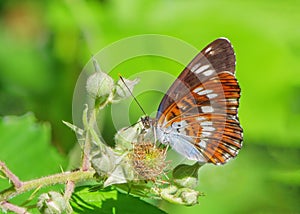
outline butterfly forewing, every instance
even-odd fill
[[[217,39],[201,51],[182,72],[170,88],[162,100],[159,107],[156,119],[157,120],[156,129],[158,135],[158,139],[163,143],[170,144],[172,148],[187,158],[203,162],[211,162],[215,164],[224,163],[231,158],[236,156],[241,147],[242,137],[242,129],[240,126],[237,115],[240,93],[240,88],[234,75],[235,71],[235,57],[233,49],[230,43],[227,39]]]

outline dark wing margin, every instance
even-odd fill
[[[187,66],[178,77],[169,89],[163,98],[159,106],[158,111],[156,116],[157,120],[167,108],[173,103],[178,101],[184,96],[189,93],[191,89],[196,87],[200,82],[205,82],[210,77],[205,75],[205,71],[213,70],[217,74],[220,72],[227,71],[233,74],[235,73],[235,56],[233,48],[231,44],[228,39],[223,38],[219,38],[214,41],[204,48]],[[202,68],[202,72],[196,72],[201,70]]]

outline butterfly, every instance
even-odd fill
[[[171,86],[163,98],[159,106],[155,119],[150,119],[147,115],[142,121],[145,127],[151,128],[154,130],[157,140],[161,143],[169,146],[178,153],[188,159],[197,161],[203,163],[209,162],[217,165],[225,163],[237,155],[242,146],[243,133],[238,116],[238,112],[240,93],[240,88],[235,75],[235,66],[236,62],[234,50],[229,40],[225,38],[219,38],[214,41],[204,48],[186,67]]]

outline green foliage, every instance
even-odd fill
[[[51,144],[51,129],[49,123],[37,123],[35,117],[30,113],[20,117],[14,116],[8,116],[0,118],[0,142],[1,146],[0,153],[0,160],[6,162],[9,168],[23,180],[26,180],[60,172],[61,168],[65,168],[67,162],[65,158],[62,157]],[[3,189],[3,185],[0,185],[0,189]]]
[[[51,144],[51,129],[49,123],[37,123],[35,117],[30,113],[19,117],[17,116],[6,116],[0,118],[0,142],[1,146],[0,153],[0,160],[5,161],[10,169],[22,180],[27,180],[60,172],[62,168],[65,168],[67,160],[61,156]],[[29,192],[16,198],[12,201],[19,204],[22,203],[30,198],[32,192]],[[0,179],[0,190],[3,190],[11,186],[6,179]],[[29,200],[30,204],[35,204],[37,194],[34,194],[33,201]],[[60,189],[59,185],[51,189],[61,190]],[[47,189],[42,190],[47,192]]]
[[[60,121],[71,121],[71,106],[73,89],[80,71],[92,54],[109,44],[125,37],[138,34],[151,33],[164,34],[183,39],[200,49],[216,38],[222,36],[228,37],[233,44],[237,55],[237,76],[242,89],[241,105],[239,115],[245,134],[244,146],[236,160],[223,167],[203,166],[199,182],[199,191],[206,193],[198,206],[191,208],[184,208],[167,204],[160,205],[172,213],[299,213],[299,199],[300,131],[300,84],[299,80],[300,32],[297,27],[300,19],[299,2],[291,0],[285,1],[228,1],[200,1],[196,0],[186,1],[133,0],[129,1],[106,0],[98,1],[84,1],[79,4],[72,4],[65,1],[0,1],[0,115],[23,114],[29,111],[35,112],[37,119],[51,122],[53,137],[52,142],[58,150],[67,155],[75,143],[75,137]],[[65,166],[65,160],[58,155],[51,146],[49,125],[25,123],[31,116],[15,119],[24,121],[21,125],[9,130],[1,118],[0,141],[0,156],[14,172],[22,178],[29,179],[59,171],[59,165]],[[126,77],[143,70],[162,70],[177,76],[184,66],[162,58],[148,56],[126,61],[114,68],[111,74],[116,76],[119,72]],[[138,98],[146,112],[152,112],[156,110],[162,94],[151,92],[139,94]],[[139,91],[147,87],[162,86],[166,91],[172,81],[166,77],[151,78],[145,74],[145,79],[134,89]],[[104,139],[112,139],[115,132],[108,115],[102,122],[105,126]],[[133,103],[130,109],[131,123],[142,115]],[[8,186],[7,182],[0,179],[0,186]],[[178,53],[183,50],[171,50]]]
[[[91,191],[90,186],[81,187],[77,189],[75,194],[74,194],[71,202],[75,213],[100,213],[98,212],[105,213],[135,213],[156,214],[160,214],[165,213],[154,206],[147,203],[137,198],[121,193],[113,189],[109,188],[105,189],[107,190]]]

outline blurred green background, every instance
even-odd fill
[[[0,1],[0,115],[22,115],[31,111],[39,121],[48,121],[51,126],[52,143],[62,156],[67,156],[76,143],[75,135],[62,124],[61,120],[72,121],[72,96],[77,78],[90,56],[111,43],[127,37],[142,34],[162,34],[176,37],[185,41],[200,49],[218,37],[228,37],[233,44],[237,55],[237,76],[242,89],[242,94],[239,115],[244,131],[244,145],[237,159],[221,167],[207,165],[200,170],[200,189],[206,196],[200,198],[199,205],[192,207],[184,207],[161,203],[160,207],[170,213],[300,213],[300,35],[300,1],[293,0],[283,1],[228,1],[213,0],[209,1],[184,0],[111,0],[85,1],[81,0],[51,1],[10,1]],[[168,63],[155,59],[123,64],[116,71],[126,76],[142,69],[160,69],[168,70]],[[153,101],[145,95],[138,98],[147,112],[155,111],[162,95],[157,95],[157,105],[153,105]],[[107,131],[106,138],[111,137],[114,131],[108,117],[105,127]],[[132,116],[135,120],[141,115],[136,106],[132,106]],[[168,71],[177,76],[181,71],[172,66]],[[1,151],[8,142],[0,141]],[[5,160],[9,166],[10,156]],[[31,146],[36,146],[33,139]]]

